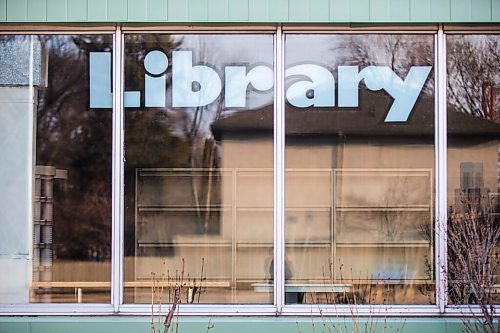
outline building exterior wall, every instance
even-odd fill
[[[102,0],[0,0],[0,22],[13,23],[143,23],[151,24],[160,23],[232,23],[236,24],[247,23],[395,23],[401,24],[424,23],[494,23],[500,21],[500,0],[317,0],[168,0]]]
[[[35,30],[50,31],[60,25],[81,30],[105,26],[108,31],[117,26],[172,26],[195,30],[204,26],[219,27],[235,26],[238,30],[250,25],[258,25],[272,29],[282,24],[292,27],[297,23],[307,28],[317,23],[328,29],[348,25],[355,29],[359,27],[376,29],[378,25],[416,29],[422,24],[431,25],[444,24],[462,26],[483,24],[483,31],[491,27],[498,31],[500,20],[500,0],[186,0],[0,0],[0,32],[3,26],[8,30],[28,30],[35,26]],[[45,316],[38,313],[32,317],[0,312],[0,332],[101,332],[118,331],[124,333],[150,331],[150,319],[148,315],[133,317],[118,314],[108,307],[97,317],[76,311],[72,314],[78,317],[57,316],[57,306]],[[251,318],[234,315],[205,315],[197,317],[180,316],[180,332],[186,333],[207,331],[207,326],[214,324],[212,332],[221,333],[271,332],[275,333],[302,332],[313,332],[313,322],[317,328],[322,325],[348,327],[352,326],[350,315],[325,319],[321,317],[294,316],[293,311],[287,315],[275,317],[257,314]],[[402,312],[387,321],[394,329],[404,326],[404,332],[462,332],[463,325],[461,309],[444,315],[437,310],[432,317],[420,318],[417,310],[410,315]],[[237,142],[229,140],[226,147],[232,159],[224,160],[222,167],[247,167],[255,162],[254,153],[269,156],[273,149],[272,142],[261,140],[247,147],[248,151]],[[345,163],[357,163],[360,155],[379,167],[396,155],[402,160],[407,151],[403,148],[383,149],[372,148],[368,153],[363,147],[351,146],[344,151]],[[498,148],[494,142],[477,148],[470,162],[491,160],[490,166],[498,162]],[[405,160],[408,164],[400,167],[417,167],[420,162],[424,167],[433,162],[428,160],[434,148],[423,146],[412,151],[412,159]],[[313,161],[320,166],[331,167],[333,163],[330,145],[316,146],[317,154],[313,154]],[[466,158],[461,150],[449,147],[448,173],[459,173],[460,162]],[[307,162],[300,158],[300,150],[308,147],[295,147],[289,150],[288,163],[304,168]],[[448,182],[448,194],[461,185],[457,183],[460,175],[453,175],[455,182]],[[23,249],[17,255],[28,255],[29,239],[26,244],[21,244]],[[380,317],[377,324],[381,331],[385,318]],[[265,237],[268,229],[262,229],[256,234]],[[25,276],[16,282],[25,286],[26,282]],[[134,265],[129,258],[125,258],[126,266]],[[31,121],[31,115],[16,115]],[[27,200],[24,192],[19,194],[20,200]],[[484,170],[488,174],[495,174],[498,170]],[[264,164],[272,166],[273,160],[265,160]],[[360,321],[374,320],[368,316]],[[27,189],[31,188],[29,184],[22,184]],[[3,283],[13,283],[11,278]],[[496,184],[492,183],[488,187],[495,188]],[[267,273],[260,266],[261,274]]]

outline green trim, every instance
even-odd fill
[[[0,22],[9,23],[74,23],[78,22],[101,23],[126,23],[130,22],[149,23],[185,23],[189,24],[204,23],[331,23],[500,23],[500,0],[0,0]]]
[[[247,317],[184,317],[179,320],[179,333],[205,333],[209,324],[213,326],[208,333],[295,333],[299,332],[306,333],[321,332],[351,332],[352,326],[351,318],[325,317],[257,317],[253,318]],[[131,333],[151,333],[150,317],[111,316],[111,317],[0,317],[0,332],[41,333],[57,333],[61,332],[82,333],[106,333],[110,332]],[[380,317],[357,319],[359,332],[365,332],[364,322],[372,328],[365,330],[370,332],[399,332],[412,333],[430,332],[451,333],[458,333],[464,331],[464,324],[460,318],[387,318]]]

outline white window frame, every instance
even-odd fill
[[[362,33],[403,34],[425,34],[434,36],[435,117],[435,218],[436,222],[435,241],[435,275],[436,299],[434,305],[356,305],[355,314],[361,316],[461,316],[475,309],[470,306],[451,306],[447,304],[446,240],[447,202],[447,173],[446,64],[446,30],[443,26],[415,27],[396,27],[392,26],[378,27],[366,27],[316,26],[312,25],[300,26],[264,25],[260,26],[222,26],[218,27],[166,26],[129,27],[125,26],[79,27],[69,26],[35,27],[5,26],[1,28],[0,34],[104,34],[113,36],[113,77],[112,186],[111,303],[104,304],[0,304],[0,315],[109,315],[116,314],[151,315],[151,306],[147,304],[123,304],[123,284],[124,168],[124,110],[123,106],[124,66],[124,36],[129,33],[238,33],[265,33],[274,35],[274,64],[275,68],[274,105],[274,255],[275,264],[274,281],[274,305],[197,304],[180,304],[180,315],[199,315],[214,316],[237,315],[270,316],[279,315],[287,316],[308,315],[321,315],[352,316],[354,307],[347,305],[326,305],[285,304],[284,297],[284,197],[285,145],[284,100],[284,37],[286,33],[335,33],[358,34]],[[492,30],[466,28],[459,33],[482,34],[491,34]],[[458,28],[448,30],[457,34]]]

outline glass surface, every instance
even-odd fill
[[[3,272],[0,278],[0,303],[110,303],[111,213],[111,156],[112,108],[92,108],[90,99],[91,91],[91,54],[98,52],[107,54],[111,60],[112,36],[55,35],[45,36],[11,35],[0,37],[0,124],[2,136],[0,154],[8,157],[0,167],[0,182],[2,186],[0,224],[0,267]],[[101,74],[111,79],[111,68],[109,63],[108,71]]]
[[[500,35],[452,35],[447,37],[448,105],[448,147],[447,156],[448,180],[447,197],[449,210],[448,231],[449,302],[453,304],[475,304],[479,298],[481,305],[499,303],[500,299],[500,248],[499,243],[500,232],[498,216],[499,210],[499,195],[500,165],[499,161],[500,129]]]
[[[129,303],[151,303],[152,287],[157,286],[163,291],[163,300],[171,299],[176,285],[181,287],[181,303],[272,303],[273,203],[273,35],[180,35],[142,34],[125,36],[125,223],[124,302]]]
[[[286,160],[285,281],[286,303],[357,304],[435,304],[432,230],[434,195],[434,111],[433,36],[427,35],[285,35]]]

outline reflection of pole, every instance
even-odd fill
[[[35,184],[34,207],[33,236],[33,282],[48,282],[52,281],[52,271],[53,249],[52,243],[53,225],[53,183],[54,179],[67,179],[67,171],[58,169],[50,166],[36,166],[35,171]],[[42,302],[50,302],[50,294],[43,295]]]

